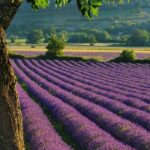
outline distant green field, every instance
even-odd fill
[[[125,47],[109,46],[96,46],[80,45],[67,45],[65,49],[64,50],[64,51],[83,52],[121,52],[123,50],[127,49],[131,49],[138,53],[138,52],[141,53],[150,53],[150,47]],[[31,48],[31,45],[22,45],[24,46],[20,45],[21,46],[17,45],[13,45],[9,46],[10,51],[41,51],[45,52],[46,50],[45,45],[35,45],[35,48]]]

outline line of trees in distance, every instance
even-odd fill
[[[48,43],[50,38],[51,33],[55,34],[60,37],[63,37],[64,41],[65,41],[68,43],[90,43],[88,44],[93,45],[96,43],[118,43],[129,46],[150,46],[150,32],[146,30],[142,29],[135,29],[131,34],[125,35],[124,36],[121,32],[119,35],[114,35],[108,32],[109,31],[104,31],[96,29],[88,30],[84,30],[73,32],[62,31],[60,32],[55,30],[55,31],[50,30],[49,32],[44,32],[44,30],[40,29],[34,29],[27,33],[25,39],[26,39],[26,43],[37,44],[44,43]],[[15,43],[18,37],[14,36],[10,36],[9,38],[11,42],[11,43]]]

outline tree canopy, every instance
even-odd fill
[[[42,40],[44,37],[43,31],[39,29],[36,29],[32,30],[29,34],[28,32],[27,39],[27,43],[38,44],[41,42],[42,42]]]
[[[77,6],[83,16],[87,16],[88,18],[92,18],[93,15],[97,16],[99,13],[99,9],[101,5],[102,7],[103,2],[115,2],[121,4],[125,1],[129,1],[128,2],[131,0],[76,0]],[[43,9],[47,7],[51,4],[51,0],[25,0],[31,4],[32,8],[37,9]],[[60,7],[64,6],[74,0],[55,0],[55,5],[56,7]]]
[[[132,46],[148,46],[149,44],[150,37],[149,32],[145,30],[138,29],[134,31],[131,35],[128,40],[128,44]]]

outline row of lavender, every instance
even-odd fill
[[[18,83],[17,85],[17,89],[19,93],[19,97],[23,115],[23,121],[26,137],[29,142],[30,146],[32,150],[61,150],[59,149],[66,150],[71,150],[71,147],[64,143],[61,138],[54,129],[53,127],[47,118],[38,104],[37,104],[31,100],[31,99],[27,94]]]
[[[106,60],[110,60],[115,58],[119,56],[121,54],[118,52],[73,52],[69,51],[71,52],[65,52],[64,54],[67,56],[74,56],[79,57],[94,58]],[[31,56],[44,55],[45,53],[46,52],[38,51],[16,51],[13,53],[20,54],[26,56]],[[142,59],[144,59],[150,57],[150,53],[136,53],[137,58]]]
[[[88,64],[80,62],[79,63],[73,62],[67,62],[51,61],[43,62],[45,61],[25,60],[23,61],[19,60],[15,60],[16,64],[13,62],[16,71],[23,83],[25,81],[33,95],[37,97],[47,108],[52,107],[49,113],[54,113],[53,110],[55,105],[49,103],[47,99],[51,98],[56,101],[61,101],[61,103],[68,106],[76,111],[82,113],[81,117],[84,117],[87,121],[96,125],[95,130],[97,129],[96,133],[88,130],[89,134],[85,133],[86,137],[81,137],[73,130],[73,131],[68,129],[70,133],[76,140],[80,137],[79,143],[88,150],[92,148],[97,149],[107,149],[119,148],[120,145],[125,149],[131,148],[125,146],[123,143],[125,143],[135,148],[144,150],[150,148],[150,134],[149,136],[150,124],[149,110],[148,108],[149,104],[147,99],[140,99],[139,97],[134,101],[133,97],[137,94],[133,95],[128,100],[128,96],[122,97],[125,99],[119,98],[115,98],[117,95],[111,95],[114,93],[113,89],[124,95],[128,92],[122,93],[125,91],[118,88],[109,88],[109,86],[103,87],[104,83],[101,83],[101,78],[97,75],[95,75],[95,72],[102,73],[102,68],[104,71],[104,75],[111,79],[113,77],[109,77],[110,73],[106,75],[107,71],[111,71],[116,70],[113,72],[119,72],[117,64],[111,64],[103,63],[101,69],[101,64]],[[63,124],[68,125],[68,120],[71,121],[76,121],[76,125],[79,124],[77,121],[81,122],[81,127],[86,127],[83,122],[80,121],[70,114],[69,119],[64,111],[66,117],[65,122],[56,115],[56,118],[63,122]],[[123,63],[120,68],[121,70],[125,70],[125,78],[131,75],[126,70],[130,68],[131,64],[127,69]],[[103,132],[108,139],[106,141],[95,135],[100,130],[99,136]],[[92,78],[97,79],[97,87],[96,82],[91,86],[90,84],[91,79],[87,79],[93,76]],[[150,73],[146,70],[150,67],[146,64],[145,69],[146,73]],[[92,141],[91,141],[90,135],[92,137],[98,137]],[[85,128],[83,128],[83,131],[75,129],[79,132],[85,132]],[[106,142],[103,145],[97,143],[104,141]],[[38,91],[45,93],[44,95],[38,94]],[[140,74],[139,72],[139,77],[144,76],[143,72]],[[109,143],[113,139],[115,144]],[[138,64],[136,68],[142,68]],[[135,73],[139,71],[138,69],[135,69]],[[138,83],[143,84],[144,80]],[[35,84],[38,83],[42,88]],[[106,96],[110,94],[109,98]],[[117,143],[116,139],[118,140],[119,144]],[[87,138],[90,138],[88,141]],[[92,126],[91,124],[88,126]],[[84,77],[83,79],[82,74]],[[50,92],[51,94],[47,93]]]

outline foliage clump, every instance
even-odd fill
[[[37,44],[41,43],[44,37],[44,34],[42,30],[40,29],[36,29],[32,30],[29,34],[28,32],[27,39],[27,43],[36,44]]]
[[[143,30],[137,29],[139,30],[135,30],[131,35],[128,40],[128,44],[132,46],[147,46],[149,42],[150,39],[149,32],[145,30]]]
[[[15,36],[11,36],[10,41],[11,43],[15,43],[16,41],[16,37]]]
[[[49,42],[46,48],[47,48],[46,56],[48,57],[52,57],[63,56],[63,50],[65,47],[65,43],[66,45],[65,39],[63,37],[59,37],[55,34],[51,34],[49,41]]]
[[[96,37],[94,35],[90,35],[89,38],[89,40],[90,46],[94,46],[97,42]]]
[[[111,61],[118,62],[131,62],[135,60],[136,59],[136,55],[134,51],[129,49],[125,50],[123,50],[119,57],[118,57]]]
[[[112,36],[106,31],[101,31],[103,32],[98,32],[96,35],[96,40],[97,38],[98,42],[110,42],[112,40]]]

